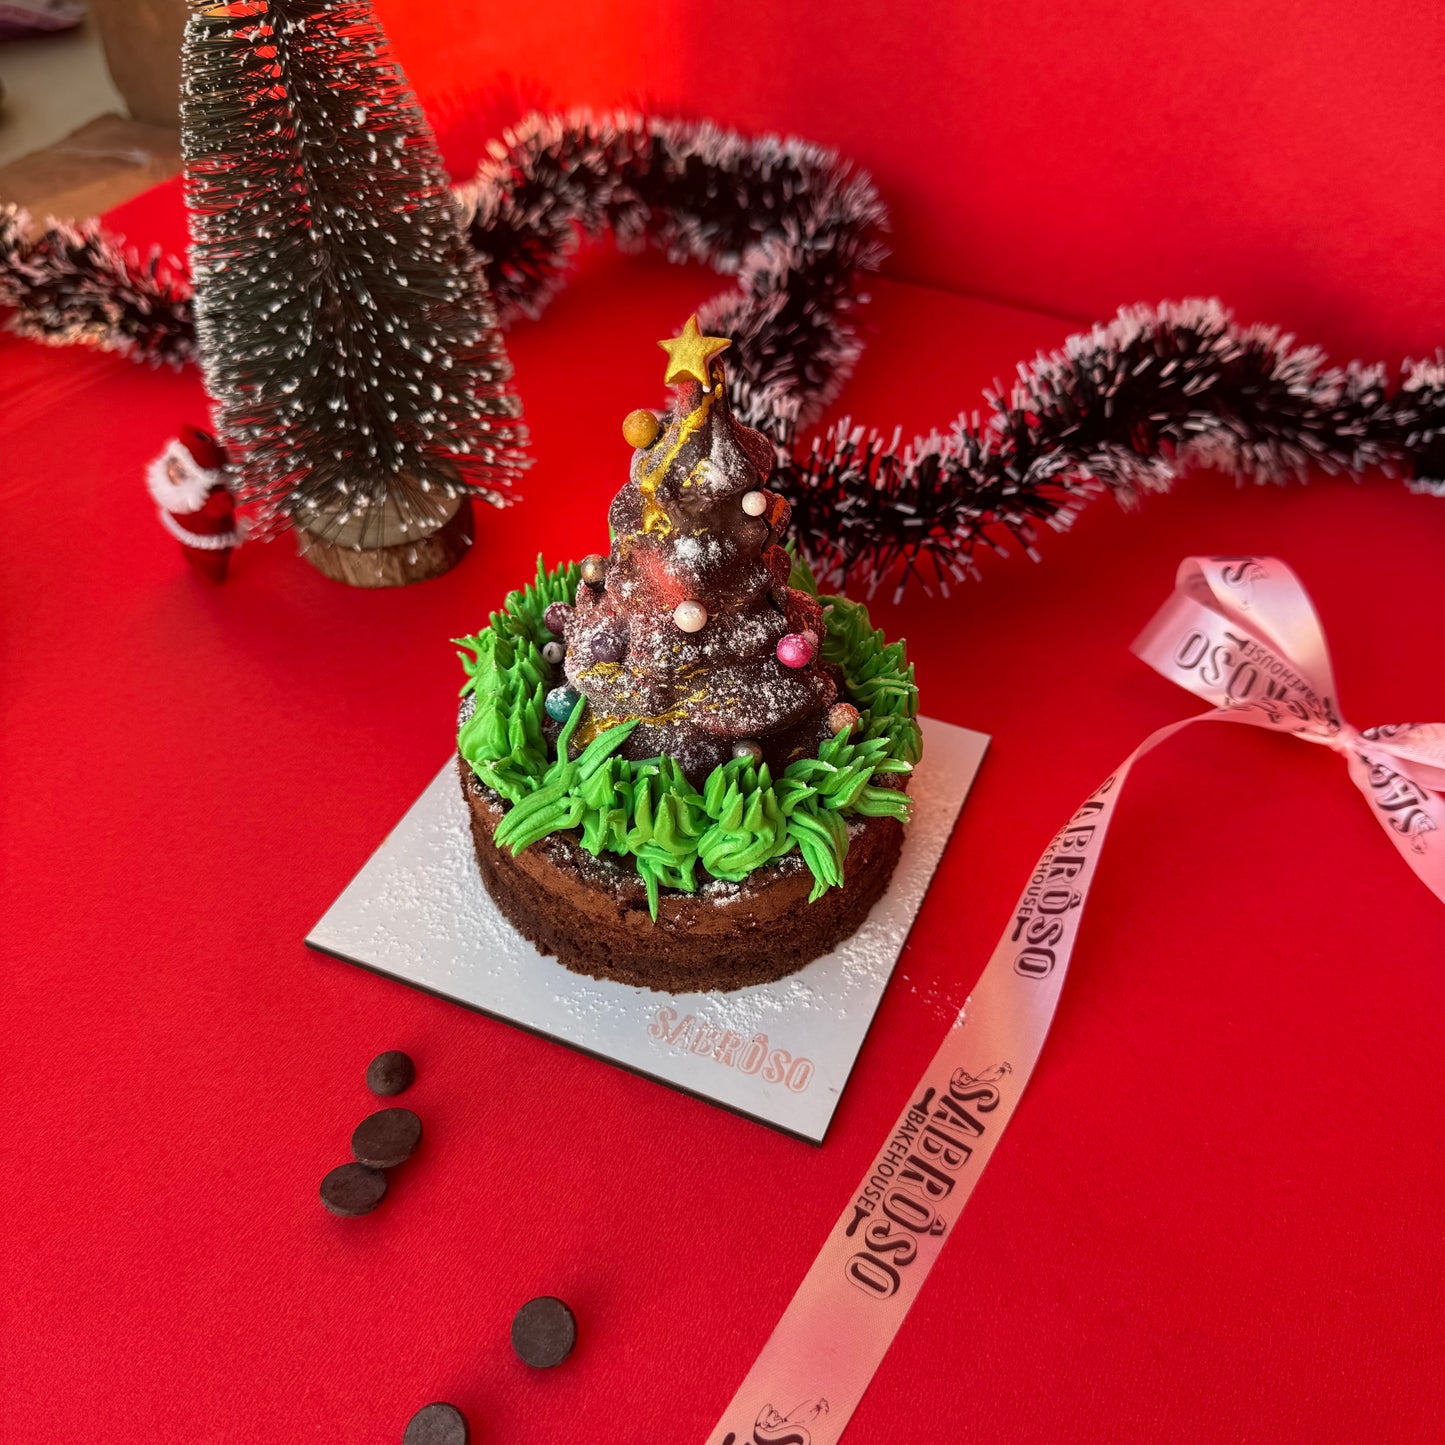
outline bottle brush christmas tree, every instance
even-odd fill
[[[462,543],[472,493],[501,505],[525,462],[518,403],[507,387],[510,370],[476,255],[466,243],[433,139],[370,7],[363,0],[243,0],[228,4],[195,4],[184,41],[182,121],[199,346],[218,431],[234,456],[252,535],[294,524],[313,551],[396,549],[412,559],[410,571],[370,578],[352,568],[347,581],[412,581],[457,559],[417,555],[443,524],[462,518]]]

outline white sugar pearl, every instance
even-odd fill
[[[684,633],[696,633],[704,627],[708,620],[707,609],[700,603],[691,599],[678,603],[672,616],[676,625]]]
[[[747,515],[755,517],[763,515],[768,506],[767,494],[759,490],[753,490],[744,494],[741,501],[742,509]]]
[[[758,742],[748,739],[739,739],[733,743],[731,750],[733,758],[751,757],[755,761],[762,761],[762,748]]]
[[[545,660],[554,666],[561,663],[565,657],[565,648],[560,642],[550,641],[542,648],[542,654]]]

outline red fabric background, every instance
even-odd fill
[[[7,1113],[0,1385],[6,1445],[70,1441],[390,1445],[425,1400],[455,1400],[484,1442],[700,1442],[755,1355],[993,946],[1034,859],[1069,811],[1151,728],[1197,709],[1127,653],[1186,553],[1262,551],[1289,558],[1313,593],[1331,638],[1347,716],[1358,724],[1445,717],[1445,505],[1385,480],[1244,491],[1202,474],[1131,517],[1101,502],[1035,566],[1015,558],[952,598],[877,605],[877,622],[910,638],[928,712],[993,733],[994,744],[822,1150],[305,949],[300,940],[447,755],[458,671],[447,639],[478,624],[542,551],[563,558],[601,545],[605,502],[625,474],[619,418],[659,397],[659,337],[714,285],[711,277],[599,252],[547,315],[510,340],[537,455],[523,504],[485,517],[475,554],[445,579],[391,593],[358,592],[327,582],[279,545],[242,550],[224,589],[200,583],[153,518],[141,471],[179,424],[203,416],[200,381],[82,352],[0,344],[7,402],[0,564],[0,831]],[[858,1442],[1430,1441],[1440,1438],[1445,980],[1441,909],[1397,859],[1331,754],[1243,729],[1200,730],[1145,761],[1123,804],[1051,1041],[1014,1126],[853,1424]],[[871,311],[872,341],[844,401],[861,420],[927,430],[1068,326],[1053,318],[885,282]],[[344,1222],[322,1212],[315,1188],[369,1108],[364,1065],[391,1046],[414,1054],[425,1140],[375,1215]],[[581,1320],[577,1353],[553,1373],[528,1372],[506,1343],[511,1312],[538,1292],[563,1295]],[[133,235],[180,240],[174,196],[161,193],[120,218]]]
[[[1135,0],[1056,0],[1036,5],[864,0],[736,0],[714,13],[682,0],[564,0],[518,7],[377,0],[412,80],[434,106],[493,86],[528,103],[610,105],[641,102],[746,128],[788,131],[837,147],[873,172],[896,216],[894,276],[1090,321],[1132,302],[1215,293],[1247,319],[1282,324],[1337,354],[1383,360],[1433,351],[1445,336],[1445,175],[1438,138],[1445,133],[1445,14],[1435,0],[1212,0],[1207,4],[1150,4]]]

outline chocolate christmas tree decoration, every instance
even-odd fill
[[[765,488],[774,453],[767,440],[732,417],[720,356],[728,341],[700,334],[694,316],[677,338],[660,343],[669,356],[665,376],[676,398],[653,440],[635,450],[629,482],[615,496],[608,515],[614,542],[609,556],[587,558],[573,608],[554,603],[547,610],[546,625],[567,640],[566,677],[588,704],[572,742],[579,749],[608,728],[639,718],[621,754],[626,758],[672,756],[695,785],[734,754],[734,743],[748,740],[778,773],[795,757],[813,754],[827,733],[824,717],[837,695],[837,679],[821,662],[822,610],[815,597],[787,586],[791,562],[778,540],[788,522],[788,503]],[[792,636],[787,663],[780,662],[779,647]]]
[[[650,442],[634,450],[628,479],[609,507],[610,554],[539,572],[478,635],[457,639],[467,677],[459,720],[458,759],[481,879],[505,916],[544,952],[586,975],[674,993],[749,986],[793,973],[855,931],[883,892],[898,859],[911,801],[903,784],[921,754],[916,689],[902,643],[888,643],[858,602],[818,595],[812,578],[780,544],[790,507],[767,483],[774,453],[767,440],[734,417],[720,361],[723,339],[701,335],[695,320],[665,344],[674,400]],[[564,686],[541,650],[564,640]],[[828,722],[841,693],[849,712]]]

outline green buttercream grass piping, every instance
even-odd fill
[[[539,556],[536,581],[510,595],[481,632],[456,641],[466,678],[460,695],[475,695],[475,710],[458,732],[458,750],[481,782],[510,804],[494,837],[515,854],[557,831],[579,830],[581,846],[595,857],[606,851],[633,860],[656,920],[661,887],[692,893],[699,887],[698,872],[734,883],[797,849],[814,879],[810,902],[844,881],[849,816],[909,816],[908,794],[873,782],[878,775],[909,773],[922,754],[914,676],[902,642],[890,643],[872,627],[865,607],[842,597],[821,597],[827,613],[823,657],[839,668],[861,719],[849,733],[826,739],[815,757],[792,762],[778,780],[750,757],[732,759],[714,769],[699,792],[669,756],[636,762],[615,756],[636,725],[635,719],[599,734],[575,760],[566,755],[586,705],[580,700],[562,729],[556,757],[550,756],[543,729],[551,671],[540,651],[553,637],[542,618],[551,602],[573,602],[580,577],[576,563],[548,571]],[[803,564],[795,562],[791,585],[817,595],[816,583]]]

